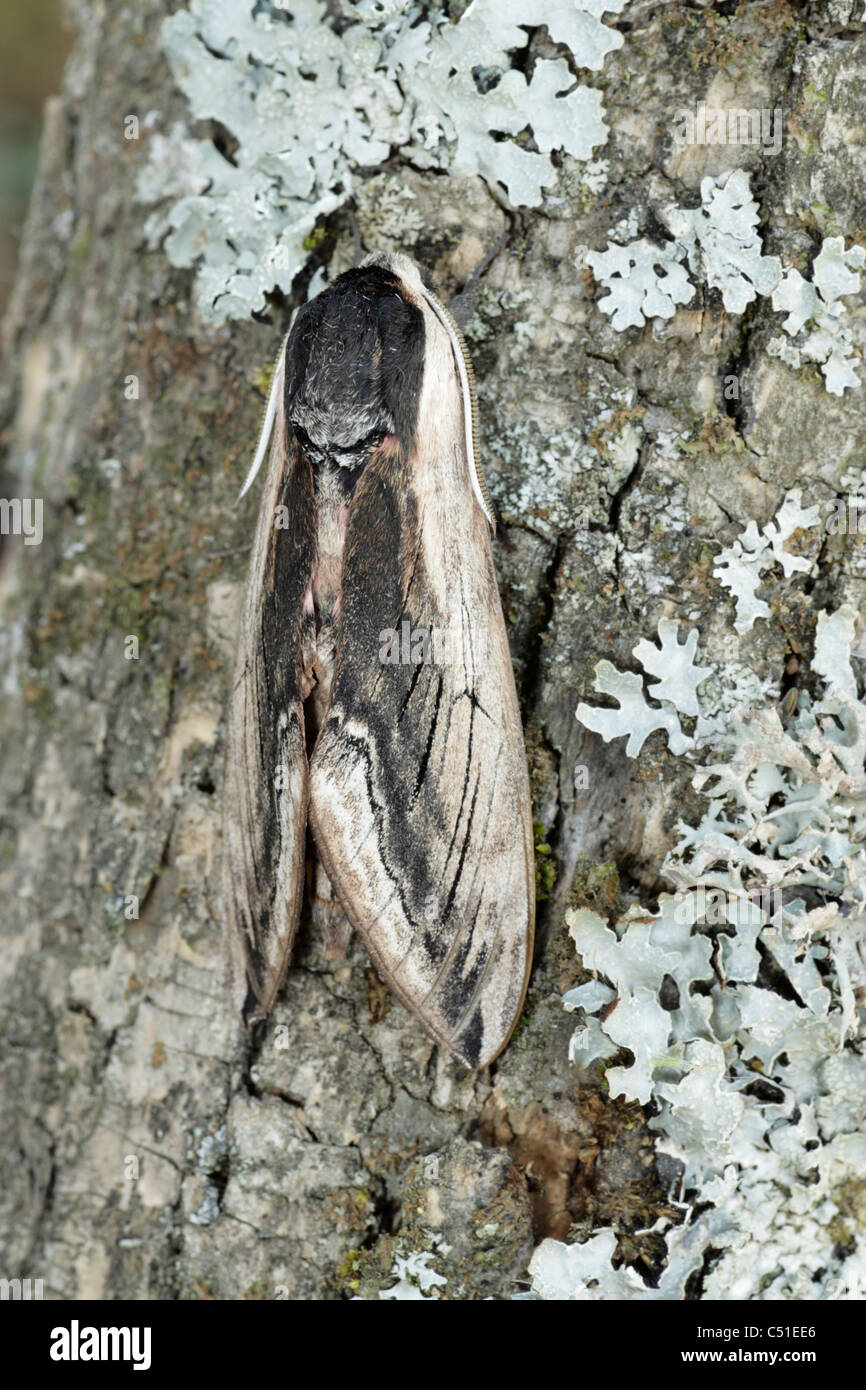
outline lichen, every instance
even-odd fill
[[[759,209],[751,195],[748,175],[743,169],[737,169],[716,178],[705,178],[701,184],[702,206],[696,210],[670,206],[663,214],[668,227],[686,253],[693,273],[701,274],[709,286],[720,289],[725,309],[730,313],[741,314],[758,294],[769,295],[778,284],[781,276],[781,266],[777,257],[763,256],[761,240],[758,233]]]
[[[626,0],[475,0],[454,23],[434,4],[427,13],[411,0],[353,6],[337,29],[323,0],[278,0],[260,5],[251,0],[190,0],[189,7],[170,16],[162,27],[163,48],[195,121],[216,121],[229,137],[229,147],[188,137],[181,127],[152,139],[150,161],[138,182],[141,199],[163,204],[147,221],[151,244],[166,234],[165,249],[173,265],[198,267],[198,303],[203,316],[218,324],[262,309],[270,290],[288,291],[306,262],[315,225],[352,197],[355,171],[376,168],[397,151],[418,167],[479,175],[513,206],[537,207],[558,176],[550,157],[554,150],[586,162],[607,137],[600,92],[576,81],[565,58],[537,58],[528,79],[519,65],[532,28],[545,25],[552,39],[568,48],[576,66],[599,71],[607,54],[622,44],[622,36],[601,22],[603,12],[619,13]],[[525,148],[525,131],[531,130],[534,149]]]
[[[650,318],[672,319],[678,304],[687,304],[694,294],[694,287],[680,262],[685,254],[685,246],[660,247],[644,237],[623,246],[610,242],[606,251],[587,254],[586,260],[597,281],[608,289],[609,293],[599,301],[599,307],[611,318],[612,326],[618,331],[641,326]]]
[[[653,1107],[658,1151],[680,1168],[673,1215],[658,1218],[651,1232],[664,1240],[668,1258],[656,1288],[649,1287],[634,1268],[613,1269],[617,1233],[602,1229],[579,1245],[545,1240],[531,1260],[534,1293],[541,1298],[679,1299],[696,1291],[704,1298],[768,1299],[862,1297],[866,1288],[866,1233],[859,1183],[866,1152],[866,1064],[863,1057],[866,957],[866,698],[860,698],[852,661],[857,614],[845,605],[817,616],[812,673],[823,689],[814,704],[803,689],[783,720],[758,681],[747,689],[725,666],[707,683],[694,663],[695,645],[675,648],[659,624],[662,652],[647,642],[634,649],[647,669],[665,675],[655,691],[669,715],[696,714],[696,736],[679,749],[693,766],[693,786],[707,804],[698,825],[681,824],[661,872],[677,891],[662,893],[652,908],[633,903],[609,926],[597,905],[572,907],[566,917],[588,980],[567,991],[563,1004],[578,1017],[568,1056],[579,1070],[604,1063],[610,1095]],[[813,563],[786,548],[793,534],[818,525],[819,508],[804,509],[793,492],[761,532],[750,522],[746,554],[762,556],[762,567],[781,566],[785,582],[812,571]],[[638,753],[647,718],[632,675],[634,700],[619,711],[578,710],[580,721],[610,737],[630,733],[632,757]],[[718,687],[733,680],[751,704],[720,696]]]
[[[678,715],[698,715],[697,688],[712,673],[712,668],[694,666],[694,658],[697,642],[697,631],[689,633],[684,644],[679,643],[677,621],[662,618],[658,624],[659,646],[641,640],[633,650],[648,674],[662,678],[646,692],[659,702],[659,709],[646,701],[642,677],[630,672],[620,672],[608,661],[599,662],[596,668],[595,689],[601,693],[614,697],[620,704],[617,710],[602,709],[580,702],[576,717],[587,728],[601,735],[605,741],[627,734],[626,754],[636,758],[650,734],[657,730],[665,730],[671,752],[681,754],[694,745],[692,739],[683,733]]]
[[[769,605],[757,596],[756,590],[764,573],[777,564],[781,565],[786,578],[796,572],[808,572],[810,565],[806,558],[785,549],[785,544],[798,530],[811,528],[817,524],[821,513],[819,507],[802,508],[802,489],[796,488],[787,494],[775,520],[765,525],[760,535],[755,522],[750,522],[732,546],[721,550],[714,573],[736,599],[735,631],[740,635],[749,632],[758,618],[767,618],[770,613]]]
[[[819,363],[828,391],[840,397],[846,389],[856,388],[860,382],[854,367],[855,360],[853,336],[844,299],[859,292],[861,285],[860,269],[866,261],[866,248],[855,245],[846,250],[843,237],[824,238],[821,249],[814,261],[812,281],[807,281],[796,268],[790,268],[772,296],[773,309],[788,312],[781,328],[797,343],[787,343],[777,336],[768,341],[767,352],[798,368],[804,360]]]
[[[767,352],[795,368],[809,362],[819,364],[827,391],[837,395],[858,386],[854,337],[845,300],[861,290],[860,270],[866,262],[866,249],[855,244],[846,250],[843,237],[825,238],[813,265],[813,281],[807,281],[795,266],[783,267],[778,257],[764,255],[758,228],[760,208],[751,196],[748,173],[740,169],[701,181],[701,207],[693,209],[670,205],[658,211],[674,239],[663,246],[643,237],[620,245],[622,236],[632,237],[637,229],[636,214],[610,229],[607,250],[587,253],[586,261],[597,281],[609,291],[598,303],[617,331],[641,326],[650,319],[668,320],[692,298],[696,285],[686,272],[683,262],[687,262],[693,277],[720,291],[726,312],[741,315],[757,296],[770,296],[773,308],[788,314],[781,326],[793,343],[776,333],[767,343]]]
[[[741,314],[757,294],[769,295],[779,283],[782,268],[777,258],[764,256],[757,226],[760,212],[751,196],[748,175],[741,169],[713,178],[705,178],[701,185],[702,206],[694,209],[669,205],[660,213],[675,240],[662,246],[643,238],[621,245],[610,241],[605,252],[588,253],[586,260],[595,275],[611,292],[598,302],[618,332],[632,326],[640,327],[649,318],[668,319],[693,297],[695,286],[681,263],[685,258],[693,275],[720,290],[726,311]],[[610,235],[616,236],[620,228],[613,228]]]

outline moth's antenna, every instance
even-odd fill
[[[473,491],[489,523],[494,530],[496,525],[491,500],[478,462],[477,404],[470,360],[463,336],[450,313],[436,296],[422,284],[422,293],[448,335],[459,377],[463,402],[466,451]]]
[[[291,327],[284,338],[274,366],[270,390],[254,459],[238,497],[239,501],[248,490],[258,472],[266,453],[275,418],[278,400],[283,388],[285,353]]]

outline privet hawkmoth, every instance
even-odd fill
[[[518,705],[491,552],[491,508],[477,458],[472,377],[462,340],[449,314],[423,284],[417,266],[403,255],[371,255],[300,309],[278,357],[265,421],[247,487],[273,439],[253,552],[229,714],[226,773],[225,901],[233,995],[249,1024],[268,1015],[286,972],[301,907],[307,825],[339,903],[382,976],[432,1036],[472,1069],[485,1065],[505,1046],[522,1006],[531,959],[534,916],[534,862],[530,797]]]

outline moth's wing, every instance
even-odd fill
[[[414,447],[407,456],[383,449],[364,469],[349,512],[342,583],[343,622],[331,707],[312,756],[310,817],[322,859],[343,906],[384,978],[434,1036],[473,1069],[489,1062],[507,1042],[522,1006],[531,959],[534,918],[534,865],[530,797],[518,704],[492,559],[488,524],[473,494],[467,467],[463,400],[447,335],[435,315],[425,309],[425,354]],[[381,661],[388,654],[387,629],[423,645],[423,629],[431,626],[447,639],[434,642],[433,661],[417,665]]]
[[[267,1015],[284,978],[298,921],[303,888],[309,777],[303,709],[302,663],[304,600],[315,559],[315,509],[310,472],[286,434],[283,405],[285,346],[273,385],[276,407],[270,455],[246,592],[241,634],[229,706],[224,788],[223,888],[225,905],[225,933],[233,1000],[249,1024]]]

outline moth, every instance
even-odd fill
[[[521,723],[491,549],[492,509],[478,460],[474,390],[468,357],[452,317],[424,284],[416,263],[402,255],[373,254],[345,273],[299,310],[278,357],[262,434],[244,492],[272,442],[249,575],[229,709],[225,779],[224,893],[233,997],[248,1024],[268,1016],[285,976],[301,911],[307,826],[340,906],[384,980],[435,1040],[472,1070],[488,1063],[505,1047],[521,1009],[531,964],[535,901],[532,815]]]

